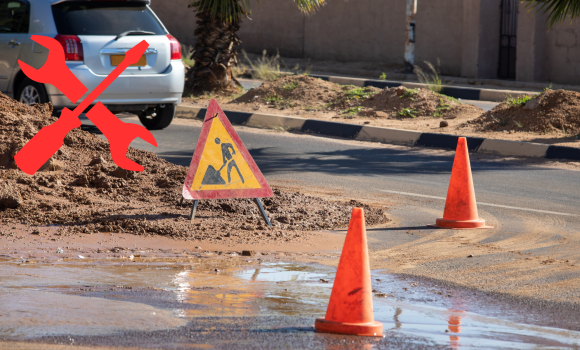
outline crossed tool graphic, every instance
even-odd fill
[[[137,62],[144,53],[148,46],[147,42],[143,40],[127,52],[123,61],[72,111],[68,108],[64,108],[59,119],[54,123],[42,128],[14,157],[16,163],[21,170],[28,174],[32,175],[51,158],[62,145],[67,132],[82,125],[78,117],[128,66]],[[134,171],[143,171],[144,167],[127,158],[126,153],[131,142],[138,137],[157,147],[157,143],[153,135],[142,126],[121,121],[100,102],[97,102],[86,115],[104,135],[110,143],[110,150],[113,161],[121,168]],[[57,88],[75,104],[88,90],[70,70],[66,64],[64,51],[60,43],[54,39],[46,36],[33,35],[31,39],[50,50],[46,63],[38,70],[19,60],[19,64],[23,72],[31,79],[40,83],[48,83],[53,85]]]

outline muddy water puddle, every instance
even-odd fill
[[[0,339],[22,340],[48,336],[65,335],[85,336],[113,334],[128,331],[153,331],[179,328],[200,318],[214,316],[231,318],[261,316],[312,317],[324,316],[331,290],[335,269],[315,264],[302,264],[258,261],[253,259],[232,258],[223,260],[201,259],[181,259],[167,260],[157,259],[113,260],[53,261],[26,263],[21,259],[0,259]],[[537,325],[534,313],[513,317],[513,310],[486,305],[474,293],[450,292],[436,286],[374,271],[373,278],[375,319],[383,322],[387,336],[395,334],[422,338],[454,349],[491,348],[505,349],[572,348],[580,346],[580,332]]]

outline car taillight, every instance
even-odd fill
[[[176,38],[169,34],[165,35],[168,37],[170,41],[171,59],[172,60],[181,59],[181,52],[180,45]]]
[[[79,37],[75,35],[63,35],[59,34],[54,38],[59,42],[60,42],[63,47],[65,54],[65,61],[83,61],[83,50],[81,41]]]

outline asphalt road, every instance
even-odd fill
[[[485,110],[486,111],[488,111],[492,109],[500,103],[496,102],[486,101],[472,100],[461,100],[462,102],[474,105]]]
[[[310,135],[302,135],[271,131],[261,131],[246,127],[235,127],[246,146],[269,181],[297,181],[311,186],[346,189],[356,191],[376,193],[383,191],[393,191],[432,196],[445,197],[453,160],[453,152],[437,151],[421,148],[403,147],[334,139]],[[482,160],[472,157],[471,164],[478,201],[491,204],[580,215],[580,179],[576,171],[526,166],[507,161]],[[156,149],[138,138],[131,146],[156,152],[159,156],[177,164],[188,166],[200,133],[200,123],[178,120],[165,130],[152,131],[159,145]],[[127,119],[137,123],[136,117]]]

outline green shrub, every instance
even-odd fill
[[[343,92],[346,98],[350,100],[351,99],[366,99],[375,94],[379,92],[377,91],[372,91],[374,90],[368,87],[359,87],[352,85],[344,85],[343,87],[342,85]]]
[[[405,89],[404,93],[398,98],[408,98],[414,101],[414,95],[415,97],[418,93],[419,95],[419,89]]]
[[[363,107],[362,106],[358,106],[356,107],[351,107],[343,112],[343,114],[352,115],[354,115],[362,111]]]
[[[513,107],[519,107],[524,106],[527,102],[533,98],[534,97],[529,95],[521,96],[515,98],[511,95],[506,98],[505,102],[510,108]]]
[[[405,117],[410,117],[414,118],[418,116],[416,114],[419,112],[415,109],[409,108],[403,108],[402,110],[396,113],[398,116]]]

